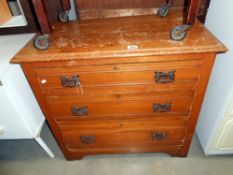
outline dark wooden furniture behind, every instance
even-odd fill
[[[200,0],[190,0],[186,1],[166,0],[165,2],[150,0],[149,1],[141,0],[136,1],[128,0],[109,1],[103,0],[94,1],[86,0],[76,0],[78,14],[78,18],[82,20],[85,19],[108,18],[126,16],[151,15],[157,15],[163,18],[167,16],[169,12],[171,6],[175,5],[178,10],[174,10],[179,12],[185,11],[185,17],[182,24],[178,26],[174,26],[170,31],[171,31],[169,35],[172,40],[181,41],[187,36],[187,32],[194,23],[198,15],[199,10]],[[46,5],[46,1],[42,0],[32,0],[32,1],[36,15],[37,16],[41,31],[41,35],[38,35],[34,40],[34,45],[37,49],[41,50],[45,50],[49,48],[50,44],[49,35],[52,31],[48,17],[48,10]],[[69,18],[68,13],[70,9],[70,5],[69,0],[60,0],[64,11],[59,12],[59,17],[60,21],[64,22],[68,22]],[[204,5],[205,10],[207,10],[208,5],[206,0],[204,0],[205,7]],[[160,3],[160,7],[158,9],[158,3]]]
[[[34,10],[31,1],[24,0],[20,0],[24,12],[26,16],[25,16],[28,23],[28,26],[13,28],[4,28],[0,29],[0,35],[4,34],[23,33],[29,33],[36,32],[40,30],[39,24],[38,24]],[[48,15],[48,21],[53,22],[57,21],[58,19],[58,12],[62,11],[62,6],[59,0],[44,0]],[[97,2],[99,1],[92,1],[92,3],[89,2],[91,1],[85,0],[76,0],[77,2],[77,7],[81,8],[76,10],[80,12],[84,15],[88,13],[93,13],[93,9],[98,9]],[[198,16],[198,19],[202,21],[203,23],[205,20],[206,14],[209,4],[210,0],[201,0]],[[126,8],[139,8],[154,7],[158,7],[165,1],[163,0],[160,1],[156,0],[152,0],[154,1],[148,1],[144,6],[140,5],[138,7],[134,0],[133,2],[134,6],[128,7]],[[176,0],[174,6],[174,7],[179,8],[186,6],[184,0]],[[104,5],[101,5],[105,8],[110,8],[109,5],[111,5],[111,8],[118,8],[120,7],[116,5],[112,6],[110,2],[108,6]]]
[[[132,11],[129,10],[140,9],[157,8],[161,6],[162,4],[166,3],[166,0],[136,0],[138,1],[132,0],[80,0],[75,0],[77,9],[76,10],[80,19],[101,18],[105,16],[103,15],[111,16],[115,16],[120,14],[118,13],[122,13],[122,15],[127,15],[126,11],[122,10],[123,11],[117,11],[120,9],[127,9],[128,11],[128,15],[132,15]],[[208,9],[210,0],[200,0],[200,3],[198,15],[198,19],[202,21],[204,23],[207,10]],[[172,11],[176,10],[177,11],[183,11],[183,9],[188,7],[189,0],[173,0]]]
[[[118,153],[164,152],[174,156],[187,156],[212,67],[216,53],[226,51],[226,48],[209,33],[202,24],[198,22],[191,28],[188,36],[182,42],[170,41],[168,34],[171,27],[182,24],[182,18],[176,14],[172,14],[165,20],[155,16],[143,16],[108,19],[85,20],[78,22],[61,23],[53,24],[54,31],[51,35],[52,46],[46,51],[39,51],[35,49],[31,41],[13,58],[12,63],[20,63],[27,78],[57,140],[63,152],[67,159],[79,159],[86,155]]]

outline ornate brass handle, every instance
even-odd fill
[[[164,72],[155,72],[155,80],[156,82],[161,84],[174,82],[175,80],[175,71],[173,70],[174,71]]]
[[[87,116],[88,114],[88,107],[86,106],[82,107],[72,106],[71,109],[72,116]]]
[[[86,135],[88,136],[80,136],[80,140],[82,144],[94,144],[96,140],[96,136],[90,135]]]
[[[161,103],[154,103],[153,106],[153,111],[156,112],[170,112],[171,108],[171,103],[159,104]]]
[[[168,135],[167,132],[163,131],[165,132],[152,132],[152,140],[155,141],[162,141],[167,140]]]
[[[79,87],[80,85],[80,78],[77,74],[76,76],[69,77],[63,76],[60,77],[61,83],[62,86],[65,87],[71,88],[75,87]]]

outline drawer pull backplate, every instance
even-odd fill
[[[76,76],[73,76],[69,78],[70,77],[62,76],[60,77],[61,83],[62,86],[65,87],[71,88],[75,87],[79,87],[80,85],[80,78],[77,74]]]
[[[153,112],[170,112],[171,108],[171,103],[159,104],[161,103],[154,103],[153,106]]]
[[[168,136],[167,132],[163,131],[165,132],[153,132],[152,135],[152,140],[155,141],[163,141],[167,140],[167,136]]]
[[[155,80],[156,82],[161,84],[166,83],[170,83],[175,81],[175,71],[170,71],[168,72],[155,72]]]
[[[87,116],[88,114],[88,107],[86,106],[82,107],[72,106],[71,109],[72,116]]]
[[[91,136],[80,136],[80,140],[82,144],[94,144],[96,140],[96,136],[95,136],[89,135]]]

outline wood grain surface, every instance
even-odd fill
[[[190,30],[186,38],[182,41],[174,41],[169,38],[169,34],[171,29],[176,26],[182,24],[182,18],[175,13],[168,18],[164,19],[156,16],[130,17],[110,19],[87,20],[78,22],[70,22],[64,25],[60,23],[54,24],[53,27],[54,32],[50,35],[51,45],[47,51],[42,52],[34,48],[32,41],[28,43],[26,47],[22,50],[13,58],[12,62],[16,63],[23,62],[55,61],[68,60],[104,58],[113,58],[139,56],[166,55],[176,54],[208,52],[221,52],[226,51],[225,47],[208,31],[205,28],[201,23],[196,23]]]
[[[158,9],[161,5],[166,3],[166,1],[164,0],[130,0],[117,0],[119,1],[111,0],[107,0],[109,1],[103,0],[76,0],[76,9],[78,13],[79,18],[81,19],[85,19],[104,18],[109,17],[126,16],[133,15],[152,14],[156,14]],[[200,20],[204,23],[210,0],[200,0],[200,2],[197,15]],[[189,0],[174,0],[170,12],[179,11],[183,11],[187,8],[189,4]]]
[[[68,160],[79,159],[87,155],[119,153],[164,152],[174,156],[183,157],[187,156],[205,92],[215,58],[217,53],[226,51],[225,47],[200,23],[196,23],[185,40],[181,42],[174,42],[165,37],[169,28],[179,22],[178,18],[169,18],[166,22],[154,16],[132,17],[123,18],[85,21],[78,23],[69,23],[65,25],[58,25],[51,37],[52,44],[60,39],[59,45],[52,45],[48,51],[38,51],[32,48],[30,43],[13,58],[12,62],[20,63],[37,99],[64,154]],[[61,76],[71,77],[79,76],[79,81],[72,84],[76,86],[66,87],[61,80]],[[168,82],[158,82],[154,72],[167,72],[174,71],[173,77],[163,75]],[[137,42],[139,48],[132,50],[124,49],[128,44]],[[124,42],[120,43],[116,38],[123,35]],[[87,109],[85,116],[79,113],[80,109]],[[82,42],[77,44],[72,47],[72,42]],[[155,109],[155,104],[159,106],[159,110]],[[73,107],[77,109],[73,112]]]
[[[0,25],[4,24],[6,22],[12,18],[12,16],[9,6],[7,2],[7,0],[0,0],[0,13],[1,11],[0,20]]]

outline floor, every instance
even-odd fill
[[[205,157],[199,143],[196,137],[194,137],[191,147],[189,155],[187,158],[172,158],[165,154],[147,154],[113,155],[92,156],[86,157],[80,161],[66,161],[63,156],[56,143],[47,125],[45,125],[42,132],[42,136],[52,150],[55,154],[55,159],[51,159],[47,155],[38,145],[35,141],[31,140],[5,141],[0,141],[0,175],[94,175],[168,175],[233,175],[233,156],[217,156]]]

